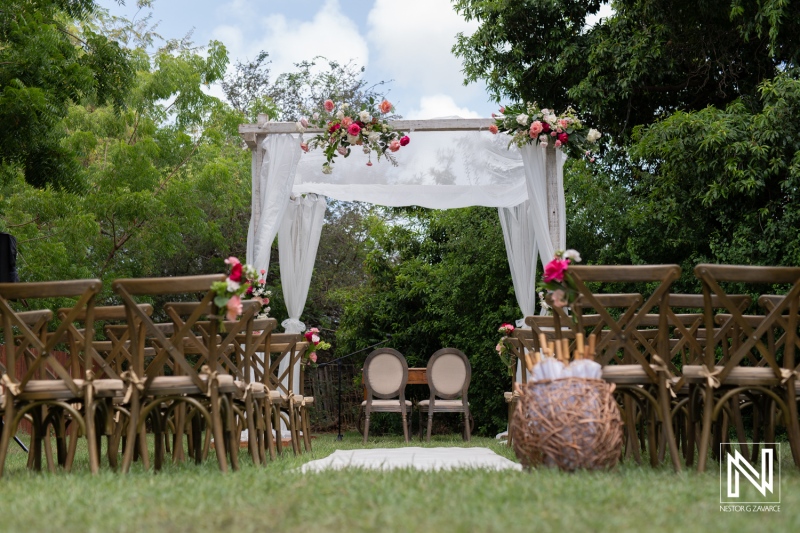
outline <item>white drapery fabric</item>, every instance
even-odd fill
[[[305,330],[305,325],[299,320],[304,308],[307,297],[325,215],[326,207],[326,197],[315,194],[309,194],[304,197],[293,197],[289,200],[278,235],[281,277],[284,297],[289,317],[282,325],[287,333],[299,333]]]
[[[264,269],[268,271],[272,244],[276,236],[290,198],[295,175],[302,151],[296,136],[289,134],[274,134],[266,137],[261,146],[263,153],[263,160],[257,178],[254,177],[252,189],[252,210],[247,243],[247,263],[253,265],[257,271]]]
[[[566,248],[566,221],[563,179],[563,167],[567,156],[560,150],[555,150],[556,159],[557,179],[556,192],[558,200],[557,216],[558,224],[558,242],[552,242],[549,230],[547,207],[546,156],[546,149],[532,145],[526,145],[519,148],[524,164],[528,197],[531,203],[531,210],[533,227],[541,261],[544,266],[554,257],[555,250],[562,250]]]
[[[533,216],[530,200],[512,207],[497,208],[503,233],[506,251],[516,297],[523,318],[534,314],[536,301],[536,266],[538,261],[537,254],[538,249],[533,224]],[[522,361],[517,361],[516,382],[522,382]],[[517,322],[516,327],[525,327],[524,323]]]

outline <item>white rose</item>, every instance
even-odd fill
[[[370,143],[374,143],[378,141],[380,138],[380,133],[376,132],[370,132],[368,135],[368,139]]]
[[[597,130],[593,128],[591,129],[590,129],[586,137],[588,142],[593,143],[597,141],[601,136],[602,134]]]
[[[301,132],[305,132],[306,130],[306,129],[301,122],[297,121],[296,124],[297,131]]]
[[[312,116],[313,120],[318,120],[319,118],[319,113],[315,112]]]
[[[357,144],[359,140],[359,136],[349,135],[348,133],[347,137],[347,141],[351,144]]]
[[[229,278],[227,278],[227,288],[229,292],[236,292],[240,287],[240,283],[233,281]]]
[[[341,110],[339,110],[336,114],[336,118],[340,120],[343,118],[344,118],[344,112]],[[341,106],[344,107],[344,106],[345,105]]]
[[[528,120],[529,119],[528,115],[524,114],[518,114],[516,118],[517,123],[523,126],[527,126]]]
[[[347,109],[349,106],[349,104],[347,103],[342,103],[341,105],[341,109]]]
[[[361,121],[366,123],[367,122],[371,121],[372,117],[369,111],[365,110],[363,110],[359,112],[359,117]]]
[[[325,164],[324,166],[323,164],[322,172],[325,174],[331,174],[333,170],[331,166],[327,164]]]
[[[573,249],[567,249],[563,254],[563,258],[566,259],[570,259],[575,262],[577,263],[581,262],[581,257],[579,252]]]

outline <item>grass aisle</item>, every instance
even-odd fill
[[[127,477],[106,470],[92,478],[85,464],[76,464],[77,473],[35,474],[26,471],[22,452],[11,455],[0,488],[0,531],[112,532],[145,531],[195,532],[290,532],[343,531],[417,532],[608,531],[684,531],[800,531],[800,472],[783,464],[781,513],[720,513],[718,467],[713,462],[708,473],[675,475],[667,468],[655,470],[626,463],[611,473],[565,473],[544,469],[532,472],[494,472],[467,470],[434,473],[408,470],[388,472],[358,471],[333,471],[303,475],[297,470],[304,462],[325,457],[336,449],[362,448],[360,436],[352,432],[339,444],[328,434],[314,440],[314,452],[295,459],[290,453],[263,468],[254,468],[245,453],[241,472],[221,476],[213,459],[198,467],[192,465],[172,466],[157,475],[136,468]],[[492,439],[474,438],[471,445],[487,447],[513,460],[513,452]],[[368,447],[402,446],[402,438],[379,437],[372,440]],[[438,437],[430,446],[464,446],[458,437]]]

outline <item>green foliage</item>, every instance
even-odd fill
[[[115,42],[88,29],[82,32],[72,25],[86,20],[98,9],[95,2],[90,0],[36,1],[6,0],[0,8],[0,122],[4,125],[0,130],[0,166],[13,166],[21,169],[27,182],[39,188],[49,184],[71,190],[82,190],[86,185],[83,174],[71,150],[61,144],[64,132],[60,121],[67,115],[69,106],[78,104],[96,106],[111,104],[118,110],[123,107],[125,95],[133,80],[133,71],[128,53]]]
[[[800,4],[776,0],[760,3],[718,0],[693,1],[683,0],[617,0],[612,3],[614,15],[586,28],[586,17],[599,12],[600,0],[457,0],[454,8],[468,20],[479,21],[480,27],[471,35],[460,35],[453,51],[464,60],[465,81],[485,80],[494,98],[538,102],[544,106],[562,109],[571,104],[588,116],[588,122],[624,141],[635,125],[648,124],[679,109],[698,110],[708,105],[722,106],[740,97],[755,99],[757,85],[784,69],[796,66],[800,49]]]
[[[352,293],[343,301],[344,313],[337,334],[339,356],[382,340],[387,333],[393,335],[389,345],[397,348],[408,358],[412,366],[424,366],[431,355],[440,348],[449,346],[465,351],[471,362],[473,375],[470,390],[470,400],[478,432],[490,434],[506,426],[506,412],[502,394],[510,385],[503,380],[504,368],[494,349],[499,324],[516,319],[519,313],[514,295],[498,215],[494,208],[469,208],[460,210],[434,211],[410,209],[396,210],[394,220],[387,221],[376,216],[372,220],[367,244],[369,249],[366,265],[371,279],[367,291]]]

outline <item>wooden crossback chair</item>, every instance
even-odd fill
[[[120,279],[113,282],[113,289],[125,304],[134,365],[122,377],[130,383],[130,422],[122,467],[123,472],[127,472],[133,459],[134,441],[138,438],[144,466],[148,467],[147,443],[144,424],[149,415],[155,432],[155,465],[158,469],[163,463],[165,422],[180,403],[190,406],[194,415],[203,417],[214,438],[216,456],[221,470],[227,472],[226,452],[230,450],[231,466],[238,470],[238,442],[234,443],[232,397],[237,391],[233,376],[221,372],[218,357],[220,352],[219,317],[212,301],[216,295],[210,288],[213,282],[225,280],[224,274],[167,278]],[[184,297],[203,297],[187,318],[166,303],[163,310],[174,320],[168,328],[160,327],[139,306],[135,297],[169,296]],[[145,351],[149,337],[155,350],[155,355],[145,368]],[[199,424],[193,433],[196,462],[202,459],[199,453]],[[206,363],[197,368],[187,356],[187,352]],[[210,321],[205,344],[201,324],[204,319]],[[173,459],[183,446],[176,441]],[[176,425],[176,431],[183,431],[183,421]],[[207,452],[210,439],[207,437],[203,455]]]
[[[235,382],[241,393],[235,399],[244,404],[245,418],[248,434],[248,445],[251,449],[251,455],[256,452],[260,463],[266,464],[266,454],[268,449],[271,460],[276,457],[275,441],[272,435],[272,414],[269,405],[269,388],[258,376],[255,366],[260,358],[258,354],[266,351],[277,322],[274,318],[256,318],[244,333],[238,333],[234,338],[234,352],[232,356],[230,371],[235,375]]]
[[[87,438],[90,468],[93,474],[100,470],[93,417],[85,415],[82,408],[94,404],[95,385],[91,375],[75,374],[75,368],[70,361],[66,367],[59,362],[54,353],[63,340],[76,316],[85,312],[87,334],[82,336],[69,354],[70,359],[77,358],[91,350],[95,298],[101,288],[101,281],[96,279],[26,283],[0,283],[0,311],[6,358],[6,373],[2,377],[4,388],[4,430],[0,439],[0,475],[3,470],[10,440],[15,435],[18,424],[26,414],[31,413],[33,425],[31,449],[32,466],[37,469],[41,468],[41,454],[43,442],[49,442],[48,424],[58,424],[68,412],[73,424],[77,424]],[[54,331],[50,334],[40,319],[33,326],[14,309],[13,300],[23,299],[29,301],[72,297],[78,300],[66,316],[55,320]],[[17,372],[17,359],[25,357],[28,361],[27,371],[20,376]],[[70,469],[75,452],[73,443],[65,462],[65,468]],[[52,471],[55,467],[49,449],[49,444],[45,444],[48,466]],[[43,313],[39,319],[49,316]]]
[[[680,267],[676,265],[576,266],[570,266],[569,271],[579,292],[580,304],[573,306],[574,320],[578,331],[597,334],[597,361],[604,365],[603,379],[616,384],[618,391],[639,398],[644,396],[652,406],[652,412],[658,419],[675,470],[680,471],[680,460],[672,426],[668,366],[664,363],[670,354],[668,317],[670,285],[680,276]],[[650,283],[654,288],[649,297],[609,296],[610,303],[594,293],[586,286],[589,282],[612,283]],[[654,424],[649,424],[649,447],[651,463],[658,463],[658,442]],[[657,307],[658,323],[656,329],[646,326],[647,315],[652,314]],[[584,319],[584,311],[589,307],[594,311]],[[608,309],[613,306],[619,309],[613,316]],[[556,335],[560,334],[562,328],[556,325]],[[629,298],[627,307],[624,301],[617,300]]]
[[[264,358],[255,358],[253,367],[256,378],[266,385],[269,390],[268,403],[272,416],[272,429],[275,433],[275,445],[279,454],[283,451],[282,427],[281,419],[289,430],[293,452],[297,455],[301,453],[300,440],[300,428],[298,418],[298,404],[304,404],[304,398],[297,393],[299,389],[296,382],[300,374],[300,361],[308,346],[301,334],[275,333],[270,336],[269,341],[264,348]]]
[[[704,310],[706,329],[710,332],[718,323],[711,297],[716,296],[726,311],[721,329],[732,332],[714,338],[714,342],[706,342],[703,364],[684,367],[684,375],[689,383],[702,388],[703,407],[702,430],[698,446],[698,471],[705,469],[713,424],[731,399],[738,399],[742,393],[759,394],[768,397],[777,405],[783,414],[795,464],[800,466],[800,422],[798,418],[796,385],[798,370],[795,361],[798,332],[798,309],[800,305],[800,267],[776,267],[700,264],[695,267],[695,275],[702,281],[705,306]],[[761,299],[766,308],[764,315],[745,315],[722,287],[726,283],[765,285],[785,284],[791,287],[781,298]],[[718,359],[719,345],[726,345],[729,354]]]

